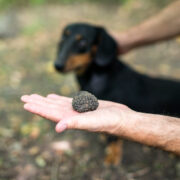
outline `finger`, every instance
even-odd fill
[[[61,121],[63,122],[58,122],[55,128],[56,132],[60,133],[67,129],[78,129],[85,130],[87,129],[87,125],[85,124],[86,125],[82,125],[84,124],[81,118],[75,117],[77,118],[71,118]]]
[[[83,115],[70,116],[72,117],[65,119],[64,119],[61,121],[57,123],[56,128],[55,128],[58,133],[63,131],[67,129],[72,129],[89,130],[95,132],[99,129],[98,128],[97,123],[92,123],[96,121],[94,117],[90,115],[92,113],[86,112],[88,113],[83,113]]]
[[[72,98],[64,97],[65,96],[60,96],[53,94],[51,94],[47,96],[47,98],[48,100],[53,102],[57,105],[61,106],[65,108],[66,107],[67,108],[71,108],[72,106]]]
[[[21,101],[26,102],[27,102],[27,101],[29,97],[29,95],[25,95],[21,96]]]
[[[58,104],[52,100],[44,97],[37,94],[33,94],[29,96],[24,96],[20,99],[24,100],[22,101],[28,103],[32,103],[37,104],[43,106],[48,106],[50,108],[56,108]]]
[[[37,94],[32,94],[30,97],[34,100],[38,100],[43,102],[43,101],[47,103],[57,104],[56,103],[56,102],[50,99],[49,99],[46,97],[41,96]]]
[[[75,113],[72,109],[72,108],[71,104],[66,102],[62,102],[61,104],[57,103],[54,103],[54,100],[52,100],[48,99],[36,94],[34,94],[32,95],[24,97],[27,98],[26,101],[26,103],[30,103],[32,106],[33,104],[39,107],[40,106],[45,109],[47,109],[48,107],[49,110],[61,113],[62,116],[65,117],[69,116],[73,114],[75,114]]]
[[[28,103],[27,102],[24,106],[24,109],[30,112],[38,115],[47,119],[51,120],[55,122],[59,122],[61,120],[61,116],[62,116],[59,110],[58,112],[56,109],[51,109],[48,107],[40,106],[36,104]]]
[[[64,106],[62,105],[66,106],[67,104],[66,105],[67,101],[66,99],[65,101],[63,97],[60,102],[59,100],[58,102],[58,100],[45,97],[40,96],[40,95],[35,94],[30,96],[32,97],[32,98],[37,100],[51,104],[53,108],[53,103],[55,106],[60,105]]]
[[[59,133],[60,133],[66,130],[67,128],[68,127],[66,122],[60,122],[62,123],[58,123],[55,128],[56,132]]]
[[[43,98],[43,97],[37,94],[33,94],[31,95],[25,95],[21,97],[21,100],[24,102],[31,102],[35,100],[42,100]]]
[[[50,94],[46,96],[48,97],[46,98],[60,101],[64,101],[71,102],[72,100],[73,99],[68,97],[62,96],[61,96],[54,94]]]

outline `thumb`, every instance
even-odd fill
[[[55,129],[57,133],[60,133],[66,130],[67,128],[68,127],[66,122],[60,121],[59,121],[56,126]]]
[[[96,124],[94,123],[92,123],[94,119],[93,116],[89,115],[88,112],[87,113],[83,113],[83,115],[77,115],[67,119],[64,119],[58,122],[55,128],[56,130],[56,132],[60,133],[67,129],[78,129],[85,130],[96,131]]]
[[[63,119],[57,123],[56,127],[55,128],[56,132],[60,133],[67,129],[79,129],[79,122],[81,122],[82,117],[76,116],[71,117],[66,119]]]

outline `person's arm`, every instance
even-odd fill
[[[145,113],[136,113],[136,116],[133,117],[129,120],[131,121],[130,126],[126,126],[126,124],[124,124],[124,128],[119,128],[115,134],[118,135],[123,136],[123,137],[137,142],[151,146],[157,147],[167,151],[170,151],[178,155],[180,155],[180,118],[171,117],[162,115],[149,114]],[[124,129],[123,133],[121,133],[121,129]]]
[[[96,132],[104,132],[115,135],[119,136],[141,143],[151,146],[155,146],[174,153],[180,156],[180,119],[172,117],[142,113],[136,112],[124,105],[108,101],[99,101],[99,106],[97,110],[89,112],[84,113],[80,113],[76,112],[72,109],[72,99],[52,94],[44,97],[37,95],[26,95],[21,98],[23,102],[25,102],[24,108],[28,111],[41,116],[57,123],[56,128],[56,132],[61,132],[67,129],[78,129],[91,131]]]
[[[121,54],[125,53],[134,48],[154,43],[158,41],[167,40],[174,37],[178,35],[180,35],[180,0],[178,0],[171,4],[160,12],[160,13],[154,16],[140,24],[130,29],[125,32],[117,34],[113,34],[113,35],[119,46],[119,54]]]

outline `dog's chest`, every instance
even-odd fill
[[[108,77],[107,74],[104,74],[94,73],[88,78],[80,78],[79,81],[81,88],[81,90],[85,90],[90,92],[94,94],[95,96],[100,97],[106,89]]]

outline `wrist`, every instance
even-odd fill
[[[123,133],[124,132],[121,136],[122,136],[130,140],[131,140],[145,144],[150,145],[155,140],[154,135],[157,135],[157,132],[159,132],[159,128],[158,130],[159,125],[158,124],[160,120],[161,122],[161,115],[148,114],[148,113],[135,112],[135,113],[130,115],[128,122],[124,124],[123,129],[124,129]],[[155,128],[155,129],[152,128],[156,127]]]
[[[118,54],[124,54],[137,47],[141,45],[142,43],[143,45],[143,38],[141,33],[140,28],[136,27],[129,30],[130,31],[123,32],[118,35],[115,34],[114,37],[118,45]]]
[[[118,136],[124,137],[127,138],[131,136],[132,129],[134,128],[136,123],[136,118],[137,120],[139,115],[138,112],[132,110],[126,106],[119,104],[121,105],[117,108],[116,113],[112,113],[114,114],[112,126],[111,127],[113,128],[108,129],[108,133]]]

